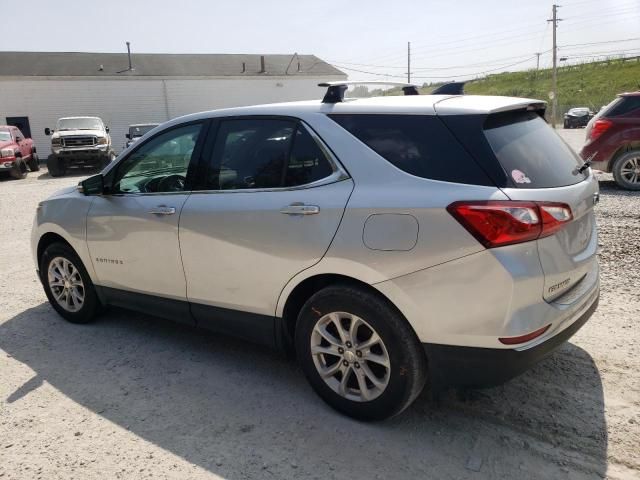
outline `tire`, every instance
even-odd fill
[[[25,161],[21,158],[17,158],[13,166],[10,171],[10,176],[15,179],[23,179],[27,177],[28,171],[27,165]]]
[[[65,175],[66,171],[66,166],[63,160],[58,158],[51,154],[47,159],[47,166],[50,176],[55,177],[59,177]]]
[[[40,170],[40,168],[39,159],[37,154],[34,150],[31,155],[31,157],[28,162],[28,165],[31,172],[35,172]]]
[[[613,178],[617,185],[624,189],[637,191],[640,190],[640,149],[634,149],[636,150],[631,150],[619,156],[613,163],[612,168]]]
[[[71,323],[83,324],[92,321],[102,309],[94,286],[81,260],[69,245],[62,243],[53,243],[45,249],[39,261],[40,278],[49,302],[59,315]],[[63,280],[55,282],[56,276],[62,276]],[[69,263],[71,267],[65,268],[65,262]],[[56,296],[61,296],[61,300],[57,300]],[[60,287],[54,284],[61,283]],[[64,294],[63,289],[69,293]],[[81,297],[82,301],[77,300]]]
[[[304,305],[299,314],[295,334],[295,344],[298,361],[312,387],[324,401],[337,410],[358,420],[381,420],[398,414],[410,405],[424,387],[427,377],[427,363],[424,351],[415,334],[401,314],[381,296],[347,284],[342,284],[328,287],[316,293]],[[346,341],[338,336],[336,318],[343,329]],[[357,345],[364,346],[374,338],[375,333],[379,339],[371,346],[358,349]],[[354,321],[358,322],[355,336],[348,333]],[[322,368],[336,372],[325,375],[326,381],[318,371]],[[319,348],[333,353],[312,353],[312,343],[315,350]],[[346,383],[346,388],[342,389],[341,385]],[[327,342],[330,337],[334,343]]]
[[[569,126],[567,122],[565,121],[563,125],[564,129],[569,129]]]
[[[102,160],[101,161],[99,165],[100,170],[101,170],[107,167],[111,162],[115,161],[116,157],[115,153],[113,151],[109,153],[107,157]]]

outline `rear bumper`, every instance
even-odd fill
[[[599,291],[589,307],[571,324],[559,333],[543,342],[525,350],[467,347],[433,344],[423,344],[428,358],[432,383],[436,389],[447,386],[485,387],[498,385],[522,373],[549,355],[576,333],[588,320],[596,310],[599,300]]]

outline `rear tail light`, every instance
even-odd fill
[[[462,225],[481,243],[487,248],[491,248],[525,242],[552,235],[573,219],[570,207],[562,203],[514,201],[463,201],[453,203],[447,207],[448,212]]]
[[[600,119],[595,121],[589,133],[589,136],[592,141],[598,138],[612,126],[613,122],[609,120],[605,119]]]

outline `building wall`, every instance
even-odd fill
[[[50,152],[50,139],[44,135],[44,127],[54,128],[57,118],[68,116],[99,116],[110,127],[113,144],[116,152],[120,152],[124,144],[128,125],[137,123],[160,122],[186,114],[214,109],[265,103],[321,98],[325,91],[316,85],[329,78],[289,77],[265,77],[257,78],[235,77],[231,78],[195,78],[189,79],[133,78],[108,80],[100,79],[36,79],[24,78],[0,79],[0,124],[4,124],[7,117],[24,116],[28,117],[33,138],[41,157],[45,158]],[[328,80],[341,80],[346,78],[341,76]]]

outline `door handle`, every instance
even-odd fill
[[[169,207],[162,205],[155,207],[150,210],[149,213],[156,215],[171,215],[175,214],[176,210],[174,207]]]
[[[280,211],[281,213],[291,215],[306,215],[319,214],[320,210],[319,206],[313,205],[306,205],[300,202],[296,202],[284,207]]]

